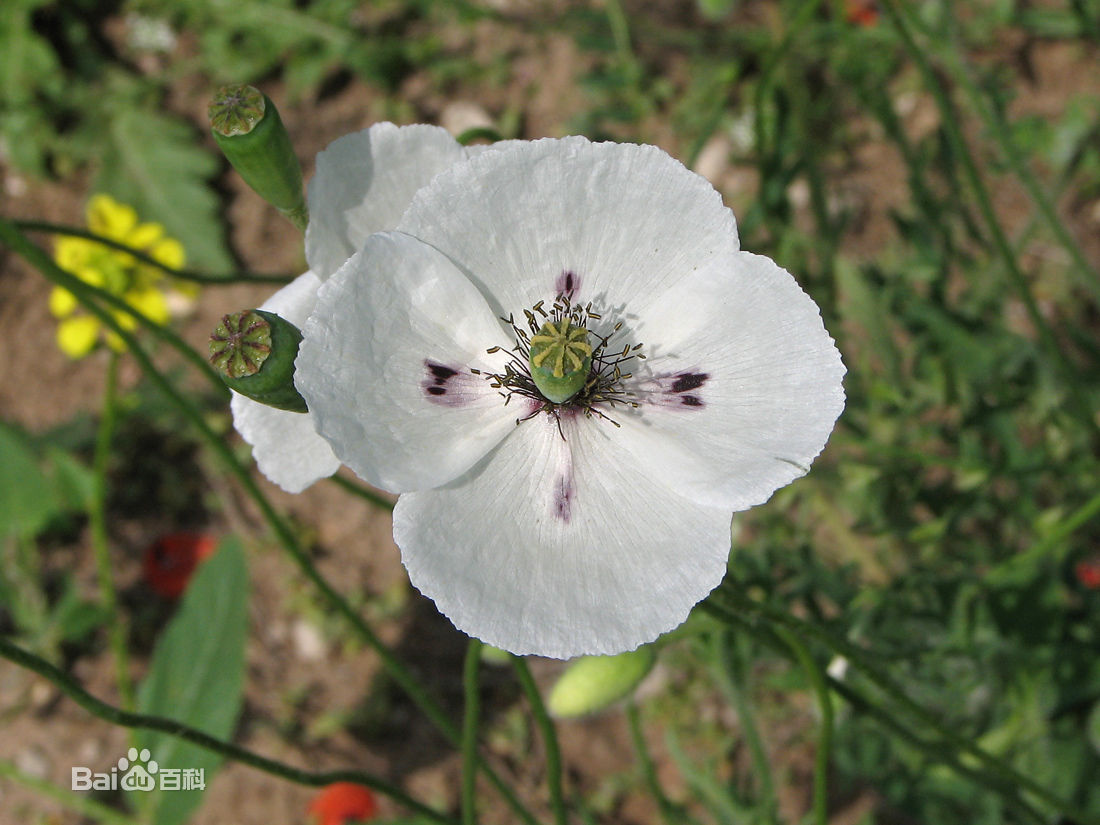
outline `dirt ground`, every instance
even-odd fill
[[[126,605],[142,598],[139,557],[143,548],[166,531],[186,529],[239,534],[249,545],[251,593],[246,702],[234,741],[272,758],[315,771],[357,766],[396,781],[421,800],[454,807],[458,801],[460,761],[408,702],[380,680],[377,656],[349,642],[337,618],[326,614],[290,562],[269,542],[259,513],[210,460],[191,455],[215,507],[195,506],[185,524],[135,507],[112,516],[110,527],[116,577]],[[306,531],[324,573],[348,596],[366,596],[393,607],[375,623],[382,635],[428,682],[457,721],[461,714],[461,664],[465,639],[409,586],[390,534],[389,516],[322,482],[298,497],[285,494],[256,474],[266,493]],[[106,361],[103,352],[73,363],[54,345],[55,323],[47,311],[48,282],[0,249],[0,416],[38,433],[81,416],[97,416]],[[463,100],[446,99],[415,74],[401,91],[424,121],[465,124],[473,111],[493,117],[510,106],[523,108],[526,137],[562,134],[566,123],[586,105],[576,80],[586,67],[573,42],[563,34],[503,31],[479,23],[468,36],[471,51],[506,48],[514,52],[511,83],[503,88],[471,89]],[[0,760],[12,760],[25,772],[67,788],[72,764],[111,765],[127,748],[127,731],[93,718],[38,677],[0,662]],[[485,678],[488,752],[538,814],[547,812],[542,750],[509,672],[489,670]],[[240,765],[226,765],[215,775],[195,824],[288,825],[300,822],[314,792]],[[610,794],[635,769],[629,731],[622,712],[559,725],[570,788],[582,794]],[[836,192],[856,201],[865,219],[848,252],[869,257],[893,239],[888,209],[907,200],[905,170],[892,148],[868,139]],[[300,238],[228,171],[219,181],[228,193],[226,217],[234,250],[247,270],[295,273],[304,269]],[[314,155],[332,139],[372,123],[380,110],[378,93],[355,81],[318,104],[287,104],[279,86],[265,89],[279,106],[309,178]],[[1096,90],[1097,58],[1056,44],[1039,44],[1029,53],[1037,80],[1015,99],[1014,113],[1057,114],[1072,95]],[[28,180],[3,168],[3,214],[80,225],[88,193],[82,180],[57,183]],[[810,752],[800,732],[810,718],[805,708],[789,708],[785,723],[765,732],[776,759],[787,765],[788,785],[799,790],[784,799],[784,814],[796,818],[807,806]],[[260,303],[272,291],[264,286],[207,287],[179,330],[199,350],[222,313]],[[0,825],[79,821],[54,802],[0,779]],[[756,189],[752,171],[729,164],[727,147],[718,140],[696,164],[737,209]],[[106,646],[74,660],[71,671],[95,696],[117,703]],[[72,547],[51,548],[48,563],[68,565],[91,596],[96,582],[86,528]],[[1096,204],[1066,203],[1067,218],[1092,255],[1100,254],[1100,209]],[[639,790],[619,796],[608,821],[636,825],[658,821],[653,800]],[[168,105],[202,125],[209,91],[183,80]],[[662,778],[673,797],[684,789],[656,727],[648,732]],[[936,125],[931,101],[916,95],[901,111],[913,135]],[[1013,186],[1004,184],[998,201],[1011,228],[1023,210]],[[854,821],[874,800],[864,795],[837,810],[835,823]],[[561,664],[538,660],[532,666],[541,684],[550,683]],[[122,360],[121,385],[132,389],[141,377],[132,361]],[[497,801],[487,804],[486,823],[511,821]],[[171,434],[151,433],[148,450],[170,449]],[[675,155],[685,148],[655,128],[653,136]],[[659,668],[649,690],[677,689]],[[140,676],[147,661],[137,656],[133,675]],[[400,812],[384,800],[384,812]]]

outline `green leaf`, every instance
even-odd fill
[[[225,740],[231,735],[241,708],[244,673],[244,654],[247,626],[247,570],[240,542],[233,537],[222,541],[217,552],[199,567],[184,596],[182,604],[155,649],[149,673],[139,690],[137,704],[139,712],[169,717]],[[202,770],[205,783],[209,783],[221,757],[167,734],[143,731],[137,736],[138,748],[148,748],[160,771],[195,769]],[[157,825],[181,825],[201,802],[201,791],[163,790],[160,782],[156,791],[131,793],[131,800],[154,812],[151,821]]]
[[[134,207],[142,219],[162,223],[168,234],[183,242],[189,265],[212,271],[229,269],[233,265],[226,247],[217,197],[206,181],[218,170],[218,159],[200,147],[196,132],[183,121],[131,106],[119,105],[104,112],[109,118],[108,137],[95,187]]]
[[[60,512],[61,506],[48,480],[41,470],[38,459],[27,438],[17,430],[0,422],[0,537],[9,536],[29,538],[40,532],[53,517]]]

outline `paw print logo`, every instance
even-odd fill
[[[126,756],[120,758],[117,763],[119,772],[123,774],[120,781],[120,787],[127,791],[153,791],[156,786],[155,774],[159,771],[158,763],[151,759],[151,752],[147,749],[143,749],[139,752],[136,748],[130,748]]]

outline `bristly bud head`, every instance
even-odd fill
[[[264,95],[254,87],[246,85],[234,85],[221,88],[208,106],[208,114],[212,129],[217,133],[226,137],[249,134],[264,117],[266,107]]]
[[[269,97],[251,86],[235,85],[221,88],[210,103],[208,111],[214,139],[232,165],[250,187],[303,231],[308,223],[308,211],[303,190],[301,168],[277,109]]]
[[[584,386],[591,371],[593,350],[588,341],[588,329],[575,323],[567,316],[555,321],[547,321],[530,340],[529,362],[531,377],[539,391],[551,402],[564,403],[577,394]]]
[[[271,352],[271,324],[255,311],[244,311],[226,315],[210,337],[210,360],[220,374],[228,378],[237,379],[256,374]]]
[[[228,387],[258,402],[280,409],[296,412],[307,412],[306,403],[293,384],[294,363],[302,337],[297,327],[274,313],[256,309],[233,313],[225,316],[210,337],[210,361]]]

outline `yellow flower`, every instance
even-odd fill
[[[130,254],[84,238],[65,236],[56,241],[53,258],[60,267],[90,285],[106,290],[157,324],[166,324],[170,318],[165,289],[170,287],[187,295],[193,295],[195,291],[191,284],[176,286],[159,268],[140,261]],[[89,201],[86,212],[89,231],[141,251],[169,268],[182,268],[185,259],[183,247],[177,240],[165,236],[164,228],[158,223],[140,223],[135,209],[103,194],[96,194]],[[98,319],[84,312],[75,296],[65,288],[55,287],[49,297],[50,312],[60,320],[56,339],[60,349],[71,358],[80,358],[92,351],[101,339],[115,351],[123,351],[126,345],[117,334],[103,329]],[[112,309],[112,315],[125,330],[136,328],[136,319],[124,310]]]

